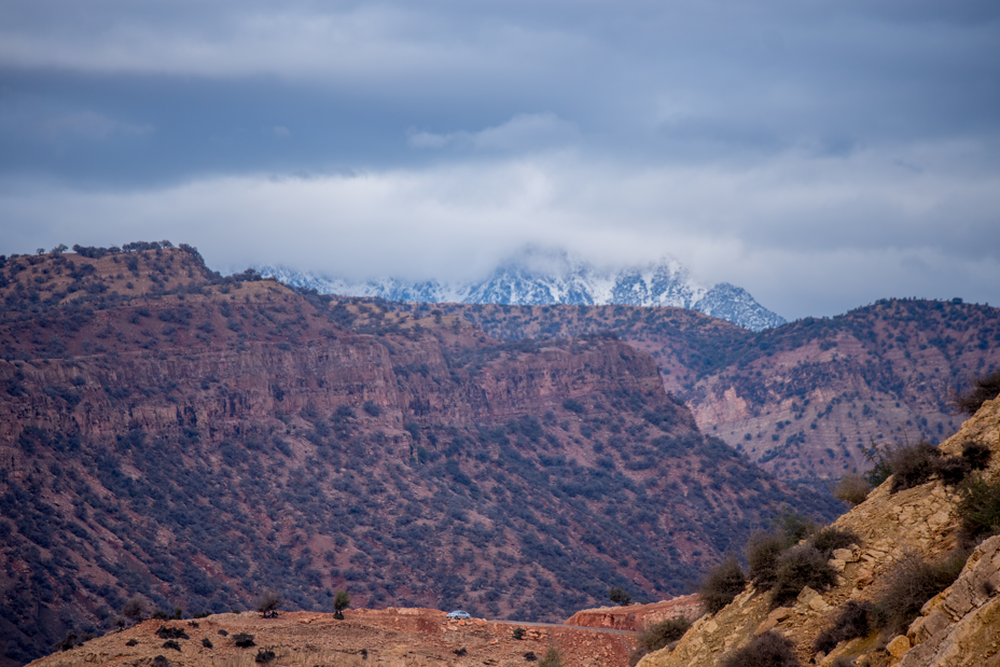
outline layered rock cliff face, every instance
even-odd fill
[[[704,614],[703,602],[698,594],[690,594],[658,602],[614,607],[604,607],[578,611],[565,621],[566,625],[609,629],[638,632],[669,619],[683,618],[693,622]]]
[[[833,508],[808,492],[794,494],[721,442],[700,434],[689,411],[665,393],[653,358],[619,341],[601,336],[503,344],[456,317],[397,315],[378,305],[301,294],[248,273],[226,280],[207,271],[194,249],[160,248],[94,257],[72,255],[7,258],[0,268],[0,501],[0,632],[6,666],[44,653],[71,630],[80,636],[109,629],[126,599],[140,593],[159,609],[222,612],[248,606],[264,588],[277,588],[291,608],[329,610],[334,589],[348,588],[358,605],[464,607],[481,616],[557,620],[603,599],[612,585],[652,599],[688,592],[703,570],[784,502],[827,516]]]
[[[642,667],[712,666],[765,631],[774,631],[791,641],[801,664],[833,664],[929,666],[1000,665],[1000,535],[987,539],[971,554],[956,582],[925,604],[920,615],[903,634],[891,638],[874,631],[861,638],[841,642],[827,654],[815,652],[813,643],[822,630],[831,626],[844,602],[871,600],[888,584],[886,576],[902,559],[918,556],[933,560],[955,548],[959,522],[957,494],[937,480],[890,495],[891,478],[870,494],[867,500],[836,520],[834,526],[856,532],[861,543],[835,552],[830,563],[839,573],[836,585],[824,592],[805,588],[792,605],[771,610],[769,594],[758,592],[751,583],[728,607],[695,623],[673,651],[664,650],[648,655],[638,664]],[[989,446],[994,454],[983,479],[1000,479],[1000,399],[989,402],[954,435],[939,447],[945,454],[958,455],[967,441]]]
[[[876,442],[929,441],[936,444],[952,434],[960,423],[948,403],[949,392],[966,384],[971,377],[1000,366],[1000,310],[988,306],[924,300],[887,300],[829,319],[808,318],[756,333],[694,312],[673,308],[639,308],[623,306],[500,306],[437,304],[439,312],[461,316],[497,338],[539,338],[609,332],[656,358],[667,390],[682,398],[695,415],[699,428],[745,453],[752,460],[786,478],[810,480],[836,478],[867,465],[860,447]],[[389,304],[394,310],[427,313],[433,307],[408,304]]]

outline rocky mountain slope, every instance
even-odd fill
[[[719,664],[720,658],[748,644],[754,638],[770,630],[791,641],[800,664],[876,666],[941,667],[1000,665],[1000,535],[991,537],[975,548],[955,582],[925,603],[916,619],[900,635],[880,638],[878,631],[862,632],[858,638],[838,642],[825,654],[813,647],[817,636],[834,622],[846,602],[872,601],[891,582],[890,572],[903,560],[917,556],[933,560],[954,549],[961,517],[959,499],[954,486],[946,486],[938,479],[892,494],[891,476],[862,503],[833,523],[838,528],[852,531],[860,538],[857,544],[835,552],[830,564],[839,572],[835,585],[825,592],[806,587],[791,604],[772,609],[767,594],[756,590],[752,583],[725,608],[696,622],[673,650],[665,649],[645,656],[638,667],[672,667]],[[986,404],[938,449],[947,455],[959,456],[968,442],[976,443],[992,449],[992,459],[983,479],[1000,480],[1000,398]]]
[[[666,388],[690,407],[702,431],[717,436],[763,466],[788,478],[810,480],[836,478],[866,465],[861,448],[875,442],[929,441],[937,444],[960,425],[948,400],[951,391],[966,384],[969,377],[1000,366],[1000,309],[982,305],[924,300],[885,300],[830,319],[804,319],[756,334],[689,310],[619,306],[512,306],[445,304],[436,305],[388,304],[394,311],[426,314],[433,310],[461,317],[500,339],[546,338],[610,332],[656,359]]]
[[[446,303],[533,305],[594,305],[669,306],[695,310],[733,323],[749,330],[758,331],[783,324],[785,320],[762,306],[744,289],[725,282],[707,288],[693,280],[686,269],[674,259],[666,259],[646,265],[619,269],[600,269],[586,262],[571,258],[564,253],[546,253],[536,251],[525,253],[501,265],[486,279],[468,282],[410,281],[393,278],[376,279],[357,282],[292,271],[281,267],[261,267],[261,274],[274,277],[285,284],[314,289],[323,294],[376,297],[391,301],[418,303]]]
[[[225,279],[207,270],[194,248],[129,245],[124,253],[98,250],[0,259],[0,586],[0,634],[5,640],[3,665],[14,665],[45,652],[68,633],[100,633],[112,625],[127,598],[140,593],[159,609],[222,612],[248,605],[266,587],[278,589],[295,609],[328,610],[333,590],[347,587],[359,606],[461,607],[495,618],[558,620],[603,600],[612,585],[653,600],[690,591],[703,570],[784,502],[827,517],[835,509],[806,490],[793,493],[725,444],[700,433],[690,412],[665,392],[653,357],[612,338],[596,336],[503,344],[456,316],[395,314],[383,306],[301,294],[249,272]]]

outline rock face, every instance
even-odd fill
[[[885,300],[830,319],[805,318],[757,334],[696,313],[675,308],[644,308],[621,306],[475,306],[442,303],[435,308],[470,321],[497,338],[554,337],[609,332],[656,358],[667,390],[686,401],[702,431],[717,436],[765,468],[791,479],[834,479],[855,468],[863,470],[867,464],[860,448],[872,442],[942,441],[961,425],[947,403],[950,388],[964,386],[971,372],[980,373],[1000,365],[1000,309],[983,305],[923,300]],[[419,313],[421,305],[391,304],[392,309]]]
[[[385,305],[320,298],[245,274],[227,280],[209,273],[193,249],[158,248],[92,257],[71,254],[7,258],[0,267],[0,508],[0,663],[7,667],[37,657],[67,635],[106,632],[127,600],[138,593],[159,609],[216,613],[250,606],[266,586],[277,589],[295,609],[328,610],[333,590],[347,588],[358,605],[463,608],[484,617],[558,621],[603,599],[614,585],[654,599],[688,592],[704,568],[781,503],[793,503],[823,515],[833,508],[811,493],[794,494],[724,444],[699,432],[689,411],[665,392],[652,357],[607,335],[504,344],[455,316],[394,314]]]
[[[700,596],[692,594],[654,603],[629,605],[624,607],[603,607],[578,611],[565,621],[565,625],[613,629],[637,632],[668,619],[683,617],[692,622],[703,615],[704,611]]]
[[[899,667],[958,667],[1000,664],[1000,594],[1000,534],[983,542],[970,557],[961,575],[951,587],[928,602],[903,639],[914,646],[900,655]]]
[[[890,639],[884,651],[877,648],[871,637],[841,643],[827,656],[813,654],[812,643],[821,630],[831,625],[839,606],[849,600],[870,600],[883,582],[885,573],[903,556],[915,554],[930,558],[943,554],[954,546],[958,518],[956,514],[957,497],[936,481],[890,495],[891,477],[862,503],[833,523],[837,527],[854,531],[864,544],[835,552],[831,563],[840,574],[836,585],[824,593],[805,588],[792,606],[769,610],[769,595],[758,593],[751,585],[724,609],[695,623],[674,649],[648,654],[638,667],[675,667],[714,664],[721,656],[746,644],[754,636],[772,629],[793,642],[801,664],[831,665],[838,656],[848,656],[858,665],[952,666],[1000,664],[1000,586],[1000,535],[983,542],[970,557],[960,577],[947,589],[928,602],[907,633]],[[990,446],[994,454],[986,478],[1000,478],[1000,398],[989,402],[952,437],[940,446],[945,453],[960,454],[963,443],[971,441]]]

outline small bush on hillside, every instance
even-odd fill
[[[351,603],[350,596],[348,592],[342,589],[336,592],[334,599],[334,607],[335,611],[334,618],[339,620],[343,620],[343,611],[349,607]]]
[[[992,451],[989,446],[973,441],[968,441],[963,444],[962,458],[969,462],[971,469],[975,471],[987,469],[992,455]]]
[[[985,402],[997,398],[1000,394],[1000,369],[974,380],[971,386],[965,391],[952,396],[952,401],[958,411],[971,415],[976,413]]]
[[[916,618],[925,602],[955,581],[966,561],[968,554],[963,551],[957,551],[936,562],[929,562],[915,554],[908,555],[899,561],[888,575],[886,587],[875,600],[872,618],[874,626],[883,631],[887,637],[904,633],[911,622]]]
[[[685,617],[679,617],[665,620],[643,631],[638,638],[639,643],[649,651],[659,650],[672,642],[679,640],[691,626]]]
[[[134,622],[142,618],[146,610],[146,602],[140,597],[137,596],[130,599],[123,607],[121,611],[123,617],[130,619]]]
[[[942,456],[936,462],[935,467],[935,471],[942,484],[949,486],[957,486],[965,479],[972,470],[972,466],[968,460],[962,457]]]
[[[876,488],[886,481],[893,472],[887,446],[880,446],[872,440],[869,448],[862,448],[862,452],[867,460],[872,464],[872,468],[865,472],[864,475],[872,488]]]
[[[244,648],[252,647],[255,645],[254,640],[254,635],[246,633],[239,633],[232,636],[232,640],[237,647]]]
[[[746,576],[735,557],[731,556],[709,572],[699,591],[703,601],[706,611],[711,614],[717,613],[727,605],[740,593],[744,590],[747,582]]]
[[[848,503],[853,506],[860,504],[866,499],[872,488],[867,478],[859,473],[852,473],[842,477],[834,490],[834,496],[838,499]]]
[[[206,648],[211,649],[213,648],[213,644],[209,638],[203,638],[202,641],[202,646]]]
[[[283,601],[281,597],[273,590],[267,590],[257,599],[257,611],[265,618],[274,618],[278,616],[278,609],[281,605]]]
[[[761,531],[755,531],[750,537],[747,548],[747,554],[750,578],[758,589],[763,591],[770,590],[776,582],[777,576],[777,562],[782,553],[790,546],[789,539],[786,535]]]
[[[257,654],[254,659],[255,663],[262,664],[269,664],[273,663],[276,659],[276,655],[274,651],[270,650],[259,649]]]
[[[871,618],[873,607],[871,603],[867,601],[860,602],[852,600],[841,606],[839,613],[832,626],[822,631],[817,637],[813,645],[814,651],[828,653],[834,649],[841,642],[861,637],[865,637],[872,631]]]
[[[853,531],[840,529],[830,526],[817,531],[808,542],[827,558],[830,558],[834,550],[845,548],[853,544],[860,544],[861,540]]]
[[[971,549],[985,539],[1000,532],[1000,481],[988,481],[979,475],[973,475],[964,482],[961,488],[961,500],[958,507],[958,512],[961,518],[959,537],[961,545],[966,548]]]
[[[642,657],[648,653],[659,650],[680,639],[691,625],[685,617],[668,619],[645,629],[638,636],[638,647],[630,654],[629,661],[630,666],[634,667]]]
[[[66,636],[62,641],[56,643],[54,646],[58,648],[62,651],[67,651],[73,648],[78,637],[76,634],[71,631]]]
[[[526,632],[525,628],[517,627],[512,631],[512,635],[514,640],[522,640]]]
[[[624,588],[617,586],[610,589],[608,596],[611,601],[622,606],[626,606],[630,604],[632,600],[632,595],[627,592]]]
[[[156,632],[157,636],[163,639],[189,639],[189,637],[182,627],[169,627],[162,624]]]
[[[828,563],[828,557],[811,545],[807,544],[791,548],[778,559],[776,581],[773,589],[772,606],[777,607],[795,599],[806,585],[818,590],[826,589],[836,582],[836,573]]]
[[[773,631],[768,631],[754,638],[745,646],[728,654],[718,663],[719,667],[798,667],[799,663],[795,655],[791,642]]]
[[[938,464],[941,454],[935,447],[924,441],[912,445],[907,444],[894,448],[889,454],[890,463],[893,473],[893,482],[891,488],[891,493],[916,487],[928,481],[936,473]]]
[[[784,510],[771,520],[772,529],[776,533],[785,536],[789,546],[794,545],[817,530],[818,526],[814,521],[790,508],[786,507]]]
[[[181,646],[177,641],[173,640],[167,640],[162,646],[162,648],[166,648],[181,651]]]
[[[554,647],[550,647],[546,652],[539,663],[539,667],[564,667],[565,664],[559,651]]]

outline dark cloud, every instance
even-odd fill
[[[172,238],[198,244],[213,261],[237,268],[253,262],[282,262],[331,273],[402,272],[425,276],[478,272],[525,243],[568,247],[596,261],[638,261],[673,253],[706,281],[734,281],[786,316],[829,314],[887,295],[961,296],[988,301],[1000,278],[1000,6],[995,2],[867,1],[546,2],[288,3],[105,0],[22,2],[0,0],[0,195],[5,253],[64,243],[117,243],[134,238]]]

